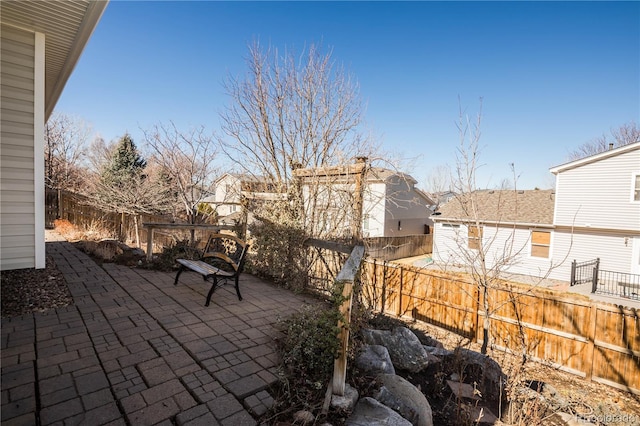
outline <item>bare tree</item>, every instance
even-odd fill
[[[258,174],[279,185],[286,186],[291,178],[291,171],[297,167],[307,168],[339,164],[358,155],[367,155],[368,142],[358,130],[362,117],[362,107],[356,82],[333,62],[330,53],[323,55],[317,46],[311,45],[298,60],[288,51],[282,57],[277,50],[263,51],[258,42],[249,47],[248,74],[245,79],[228,78],[224,85],[232,101],[222,116],[223,130],[230,139],[220,141],[225,153],[240,169],[252,174]]]
[[[116,139],[108,143],[100,136],[96,136],[90,144],[86,154],[87,164],[92,172],[99,172],[104,165],[107,164],[110,159],[114,154],[118,144]]]
[[[83,188],[83,182],[85,174],[82,163],[86,155],[88,141],[91,130],[89,126],[79,118],[62,113],[54,113],[45,124],[45,177],[47,185],[52,188],[68,190],[78,192]]]
[[[205,219],[202,213],[209,211],[199,208],[203,200],[213,192],[213,183],[217,170],[214,164],[217,154],[217,148],[213,136],[206,133],[204,127],[193,128],[187,131],[179,131],[174,123],[170,121],[169,125],[159,124],[144,132],[146,143],[153,153],[152,161],[156,161],[165,176],[165,180],[175,197],[183,212],[188,223],[194,224]]]
[[[486,353],[491,341],[491,316],[496,307],[492,297],[491,289],[498,286],[506,270],[515,263],[525,247],[514,245],[515,226],[504,240],[498,240],[498,232],[489,233],[485,226],[483,214],[489,209],[495,212],[494,223],[502,222],[501,215],[508,201],[517,217],[517,184],[514,171],[513,190],[490,191],[497,195],[491,199],[492,206],[487,206],[484,202],[483,191],[477,187],[477,170],[481,167],[480,158],[481,151],[480,147],[482,112],[482,99],[479,111],[474,121],[460,109],[458,126],[459,134],[459,144],[456,154],[456,163],[455,178],[452,183],[457,195],[453,202],[458,203],[466,219],[465,228],[456,238],[459,255],[471,276],[482,302],[483,320],[483,339],[481,353]],[[494,247],[497,243],[501,247]]]
[[[640,142],[640,127],[634,121],[621,125],[619,128],[611,130],[609,135],[604,134],[601,136],[583,144],[573,151],[569,153],[569,160],[576,160],[594,155],[606,151],[610,149],[619,147],[638,142]]]
[[[527,238],[522,233],[518,234],[518,223],[524,215],[524,207],[519,202],[526,192],[517,189],[518,177],[515,170],[515,166],[511,163],[512,181],[504,179],[499,190],[486,190],[478,188],[476,178],[478,169],[482,166],[480,158],[481,120],[481,109],[473,122],[461,109],[458,126],[460,139],[456,155],[456,174],[452,184],[457,195],[451,202],[451,208],[457,210],[459,225],[455,226],[453,247],[449,248],[455,252],[455,259],[442,259],[442,255],[438,255],[440,262],[448,262],[460,264],[470,274],[479,298],[483,318],[482,329],[482,353],[486,353],[489,346],[493,345],[491,328],[492,316],[506,304],[511,304],[518,315],[520,295],[507,288],[512,296],[510,300],[495,300],[492,289],[505,288],[504,280],[512,268],[518,264],[526,253],[532,240],[533,231]],[[541,267],[537,277],[531,280],[530,290],[540,285],[558,265],[563,263],[566,258],[555,264],[553,260],[542,256]],[[527,342],[527,337],[522,324],[518,322],[519,336],[519,344],[524,361],[531,342]],[[552,191],[531,190],[531,194],[539,204],[553,202]],[[550,237],[550,233],[543,234],[538,230],[537,236],[541,238]],[[530,225],[534,220],[526,220]]]
[[[137,246],[140,247],[139,223],[138,216],[142,214],[160,214],[166,212],[169,207],[169,199],[167,187],[162,184],[162,177],[155,173],[153,168],[147,169],[147,162],[141,156],[135,144],[129,135],[125,134],[119,141],[114,149],[110,150],[112,154],[100,167],[100,171],[91,182],[93,204],[102,209],[132,216],[134,220],[135,233]]]

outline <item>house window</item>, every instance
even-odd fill
[[[363,218],[363,229],[368,231],[370,226],[370,216],[369,214],[365,214]]]
[[[551,232],[547,231],[531,231],[531,257],[549,258],[550,246],[550,242]]]
[[[483,229],[481,226],[468,226],[468,249],[478,250],[482,241]]]
[[[634,176],[633,197],[633,201],[640,201],[640,173],[635,173]]]

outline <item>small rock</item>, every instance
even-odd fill
[[[425,346],[432,347],[439,349],[444,349],[444,345],[439,341],[429,336],[425,336],[423,339],[423,342]]]
[[[469,384],[451,381],[452,380],[447,380],[447,384],[451,390],[454,395],[459,399],[464,398],[474,400],[478,400],[482,399],[478,396],[479,393],[476,388]]]
[[[293,417],[295,422],[298,423],[305,425],[313,423],[315,420],[315,416],[310,412],[306,410],[300,410],[295,413]]]
[[[346,411],[351,411],[355,405],[358,400],[359,394],[357,390],[349,385],[345,383],[345,394],[342,396],[336,395],[332,395],[331,402],[331,406],[338,409]]]
[[[487,407],[475,406],[471,408],[470,417],[474,425],[493,425],[499,420]]]

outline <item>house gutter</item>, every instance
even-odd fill
[[[518,226],[525,227],[551,228],[552,229],[556,227],[556,226],[552,224],[548,224],[528,222],[514,222],[496,221],[478,220],[479,223],[490,225]],[[430,216],[434,222],[454,222],[463,224],[472,223],[475,221],[472,219],[465,220],[457,218],[444,218],[436,216]]]

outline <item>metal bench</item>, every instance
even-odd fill
[[[248,244],[240,239],[232,235],[222,234],[212,234],[209,238],[199,260],[181,259],[175,259],[181,265],[174,280],[174,285],[178,284],[179,278],[182,273],[187,270],[193,271],[202,275],[204,280],[212,279],[212,286],[208,293],[205,306],[209,306],[213,294],[216,288],[226,283],[230,280],[234,280],[236,292],[239,300],[243,300],[239,288],[239,277],[244,267],[245,258],[248,248]]]
[[[628,297],[630,298],[635,295],[637,298],[640,292],[640,283],[631,283],[627,282],[619,281],[618,286],[622,288],[622,293],[623,297]],[[626,294],[628,290],[629,294]]]

